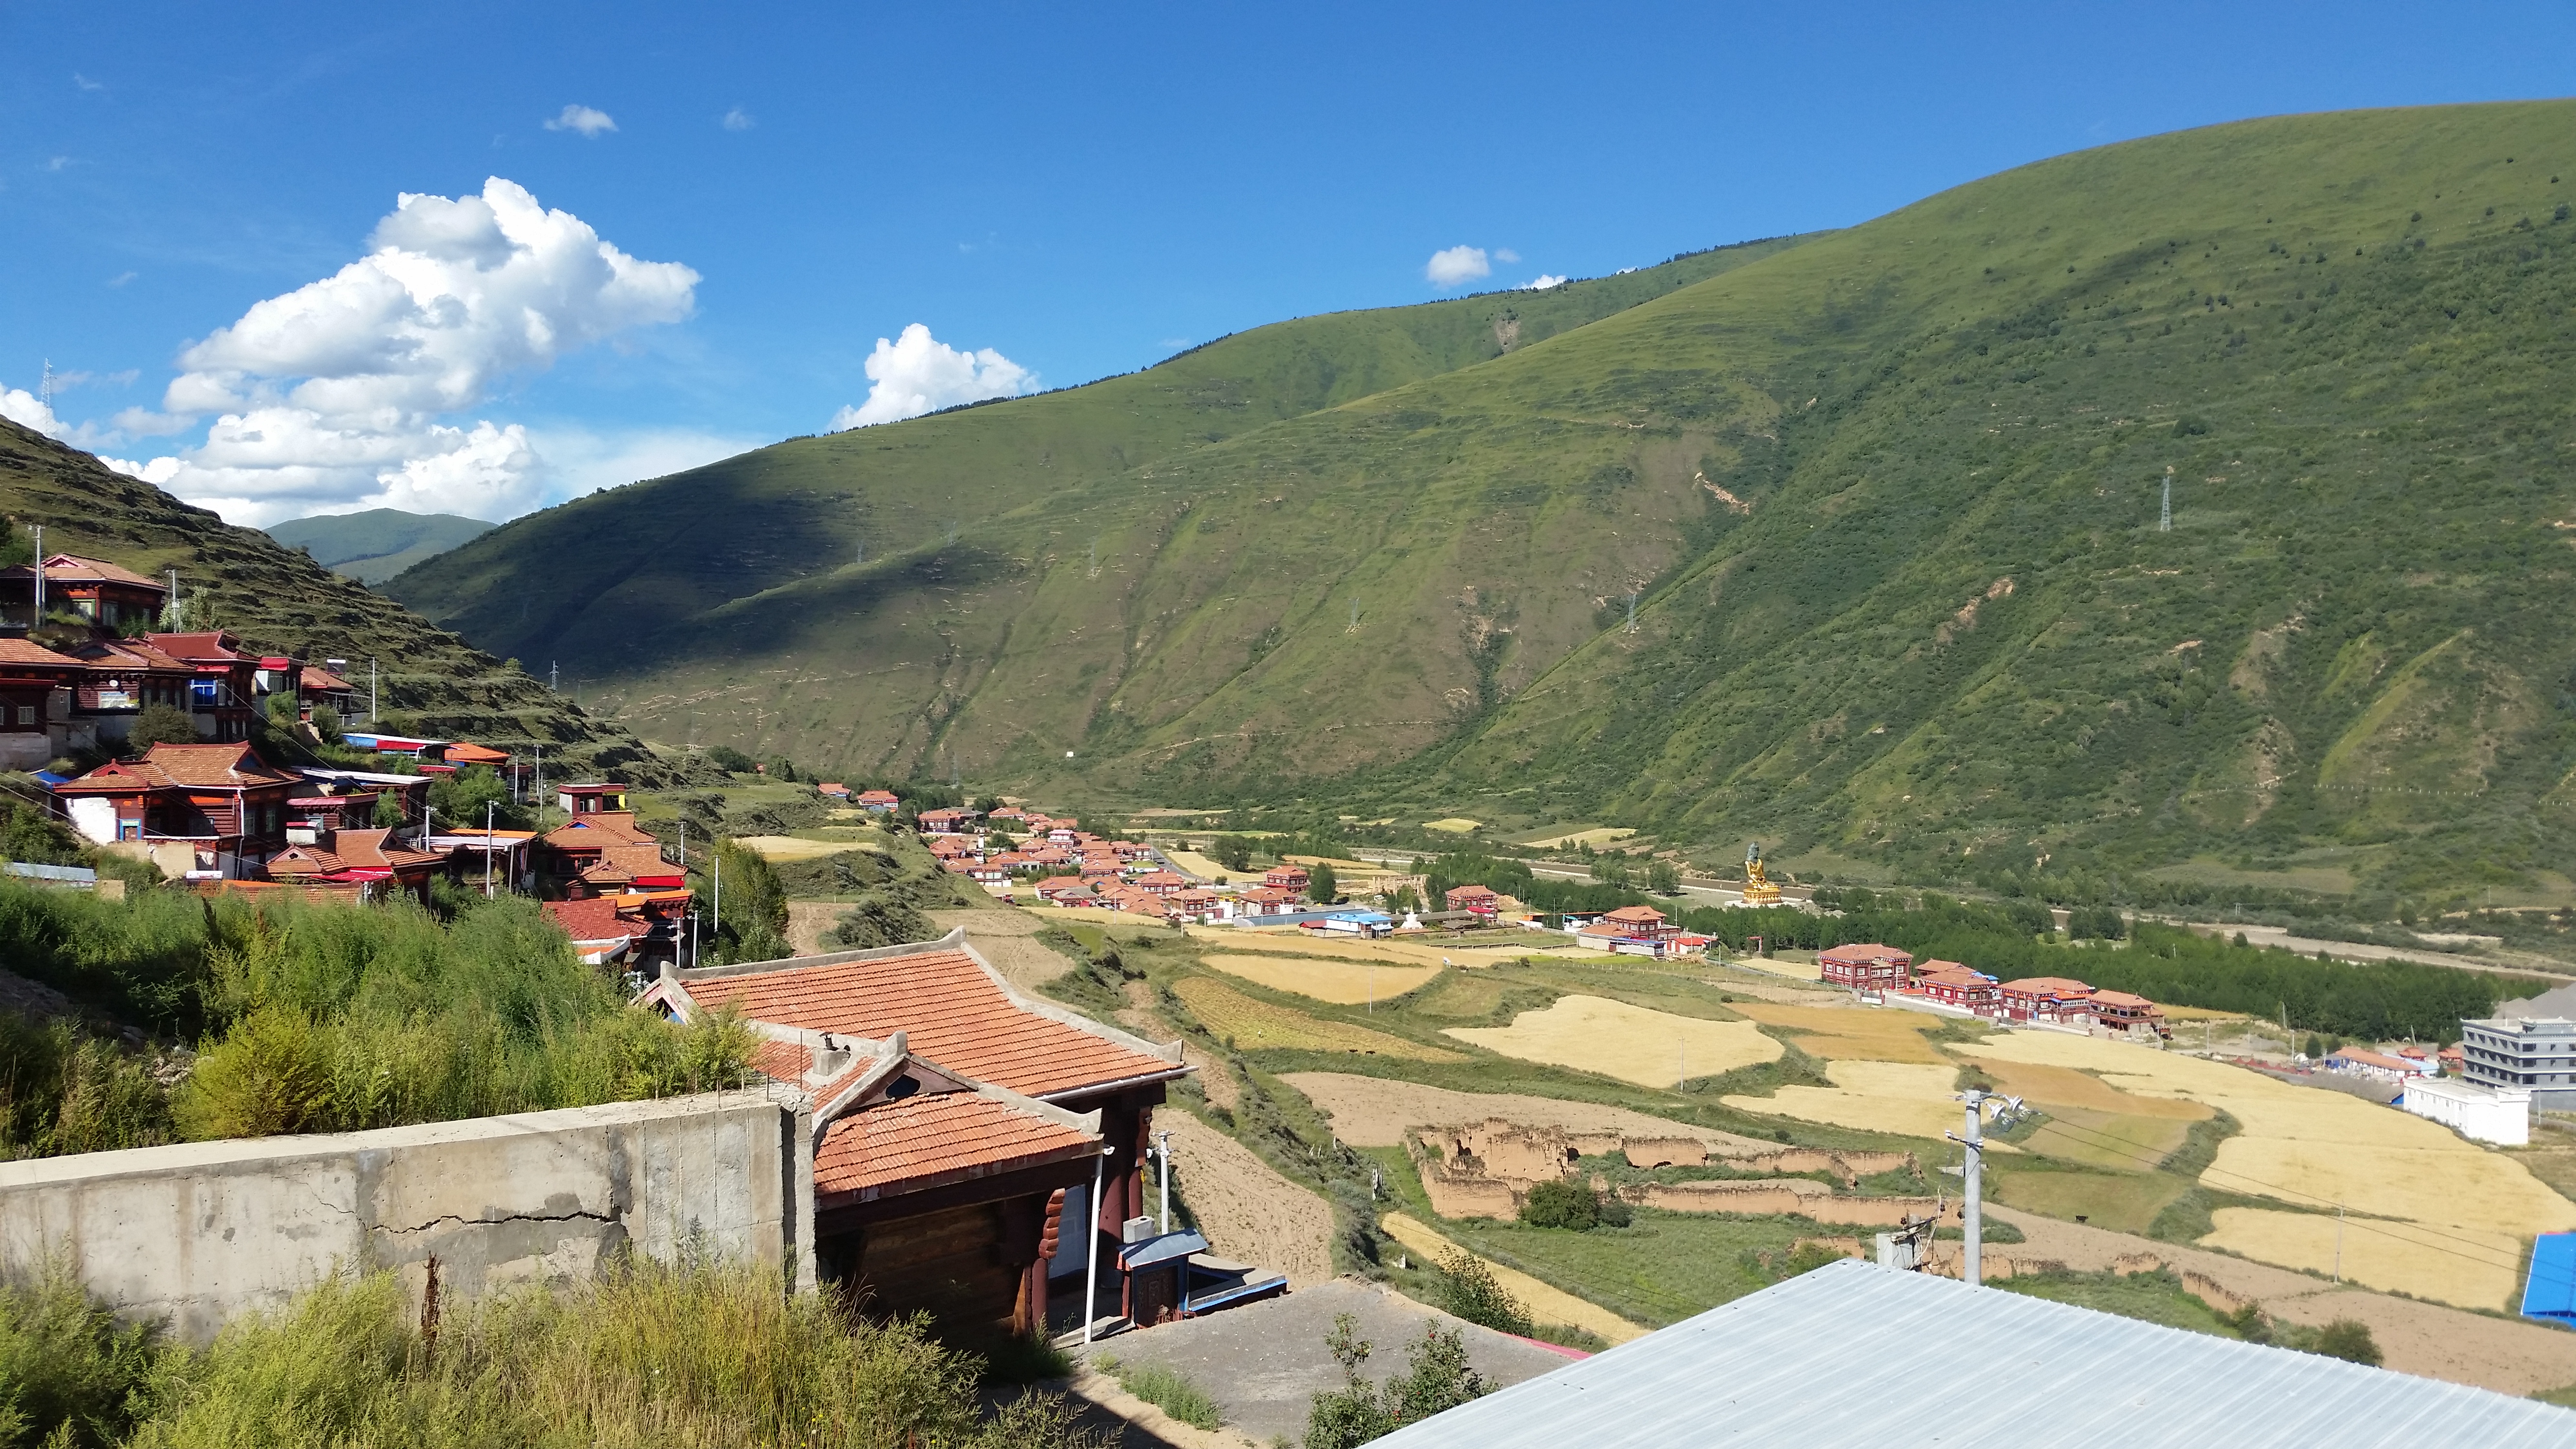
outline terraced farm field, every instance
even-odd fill
[[[1670,1088],[1685,1077],[1705,1077],[1782,1057],[1783,1046],[1746,1021],[1716,1021],[1661,1012],[1595,996],[1570,994],[1540,1010],[1521,1012],[1508,1027],[1450,1028],[1442,1034],[1524,1060],[1592,1072],[1649,1087]]]
[[[1172,990],[1209,1029],[1244,1051],[1267,1048],[1368,1054],[1432,1062],[1456,1062],[1468,1059],[1461,1054],[1385,1033],[1317,1017],[1258,1000],[1208,978],[1194,977],[1177,982]]]
[[[1224,953],[1201,958],[1206,966],[1275,990],[1294,993],[1337,1004],[1351,1005],[1388,1001],[1429,983],[1443,968],[1432,966],[1400,965],[1297,958],[1286,956]]]

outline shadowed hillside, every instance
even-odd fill
[[[310,662],[346,656],[363,693],[369,657],[377,659],[386,727],[510,748],[546,743],[550,777],[559,758],[567,771],[596,768],[651,783],[676,776],[621,726],[594,719],[524,674],[257,530],[234,527],[153,487],[104,468],[95,458],[10,423],[0,421],[0,511],[19,523],[43,525],[46,549],[105,559],[156,577],[175,568],[194,623],[201,599],[217,625],[232,629],[253,647],[287,652]]]
[[[1922,861],[2035,861],[2078,846],[2141,862],[2344,843],[2370,878],[2402,890],[2517,877],[2566,848],[2576,750],[2569,312],[2576,299],[2576,103],[2555,102],[2270,119],[2127,143],[2016,169],[1852,229],[1751,256],[1668,294],[1446,369],[1326,366],[1430,308],[1289,324],[1099,387],[777,448],[505,528],[404,578],[403,597],[532,657],[550,644],[618,683],[621,716],[859,769],[969,773],[1213,801],[1369,782],[1374,794],[1517,789],[1531,813],[1612,814],[1686,838],[1766,837]],[[548,529],[639,532],[660,504],[675,515],[649,551],[669,555],[512,624],[495,616],[564,556]],[[665,538],[720,502],[742,520],[719,538]],[[2165,469],[2177,478],[2173,530],[2157,527]],[[1231,347],[1270,350],[1210,383]]]

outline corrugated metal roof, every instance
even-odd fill
[[[2057,1445],[2252,1449],[2473,1444],[2482,1449],[2562,1449],[2576,1442],[2576,1412],[2482,1390],[2156,1325],[2039,1299],[1844,1260],[1411,1426],[1378,1441],[1378,1449],[1692,1449],[1713,1445],[1780,1445],[1804,1449],[2023,1448]]]

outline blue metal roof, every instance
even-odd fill
[[[2521,1311],[2523,1315],[2576,1325],[2576,1233],[2543,1234],[2536,1237]]]
[[[2296,1449],[2473,1444],[2482,1449],[2561,1449],[2576,1442],[2576,1411],[2314,1355],[2156,1325],[2004,1291],[1843,1260],[1402,1429],[1379,1441],[1375,1449],[1686,1449],[1718,1445],[1821,1449],[2031,1449],[2035,1446],[2118,1446],[2122,1449]]]
[[[1120,1251],[1120,1261],[1124,1267],[1132,1270],[1184,1258],[1209,1248],[1208,1240],[1196,1232],[1178,1230],[1122,1247]]]

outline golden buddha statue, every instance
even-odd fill
[[[1758,842],[1749,844],[1744,868],[1745,882],[1742,893],[1741,904],[1747,907],[1774,906],[1782,903],[1782,888],[1768,879],[1763,863],[1760,848]]]

